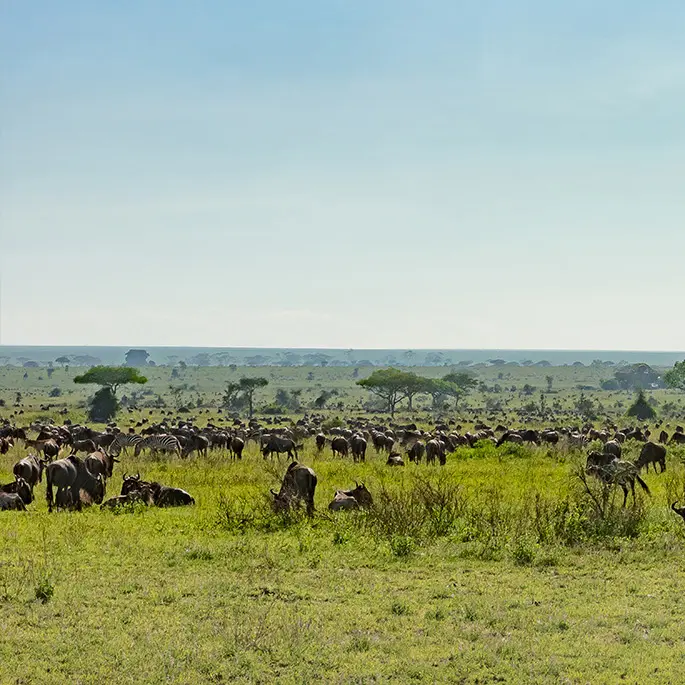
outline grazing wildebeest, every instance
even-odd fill
[[[0,486],[0,492],[9,493],[13,493],[19,495],[24,503],[27,505],[33,501],[33,495],[32,490],[27,481],[20,477],[18,477],[13,482]]]
[[[101,503],[104,497],[104,482],[99,475],[93,476],[88,470],[82,460],[74,455],[51,463],[46,466],[46,498],[48,505],[48,510],[52,512],[53,502],[53,486],[69,492],[71,502],[79,511],[81,508],[81,489],[85,492],[88,498],[97,504]]]
[[[523,444],[524,441],[522,436],[518,433],[513,431],[507,431],[496,441],[495,446],[499,447],[506,442],[517,444]]]
[[[291,458],[297,458],[297,447],[293,439],[284,437],[272,433],[262,449],[262,453],[265,459],[275,452],[279,457],[281,453],[286,453]]]
[[[337,456],[346,457],[349,451],[349,444],[346,438],[339,436],[332,438],[331,447],[333,456]]]
[[[0,454],[7,454],[7,453],[13,444],[12,439],[3,437],[0,440]]]
[[[439,440],[434,438],[426,443],[426,462],[430,464],[434,463],[437,457],[441,465],[444,465],[446,456],[445,445]]]
[[[662,445],[654,443],[650,441],[645,443],[635,464],[639,471],[646,466],[649,471],[649,464],[653,464],[655,473],[656,471],[658,462],[660,466],[660,472],[664,472],[666,468],[666,448]]]
[[[350,440],[350,447],[354,462],[365,462],[365,455],[367,447],[367,441],[359,434],[354,434]]]
[[[245,441],[241,438],[237,436],[230,439],[229,445],[229,449],[231,454],[233,458],[242,459],[242,453],[245,446]]]
[[[671,443],[680,444],[685,444],[685,433],[680,432],[676,431],[671,437],[670,441]]]
[[[26,507],[24,502],[20,496],[16,493],[12,493],[0,492],[0,510],[14,510],[25,511]]]
[[[412,444],[407,453],[410,462],[420,463],[426,450],[425,442],[418,440]]]
[[[629,486],[635,501],[635,481],[637,481],[648,495],[651,495],[649,488],[639,475],[637,467],[632,462],[614,459],[604,466],[593,465],[587,468],[587,473],[594,476],[607,485],[619,485],[622,489],[624,494],[623,507],[626,506],[628,491]]]
[[[314,498],[317,481],[317,476],[311,468],[294,461],[289,465],[283,478],[281,487],[279,492],[271,491],[273,498],[272,506],[275,512],[288,511],[295,503],[303,501],[306,505],[307,514],[311,516],[314,511]]]
[[[14,464],[13,471],[15,478],[23,478],[29,485],[33,489],[37,483],[42,482],[42,475],[44,466],[44,462],[36,455],[31,454]]]
[[[181,457],[188,457],[192,452],[196,452],[200,455],[206,457],[209,446],[209,440],[206,436],[200,435],[191,435],[188,439],[182,450]]]
[[[616,440],[612,440],[606,442],[603,446],[603,453],[611,455],[618,459],[621,459],[622,453],[622,448],[621,444]]]
[[[317,450],[320,452],[324,449],[326,441],[326,436],[322,433],[318,433],[315,438],[316,446]]]
[[[592,468],[602,468],[606,466],[616,459],[616,458],[613,454],[609,453],[595,451],[591,451],[588,455],[586,461],[586,471],[588,471]]]
[[[550,444],[557,444],[559,441],[559,435],[557,431],[549,430],[544,430],[540,435],[541,440]]]

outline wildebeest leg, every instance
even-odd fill
[[[628,489],[625,483],[622,483],[621,486],[623,490],[624,494],[624,498],[622,506],[623,507],[625,508],[627,501]]]
[[[76,485],[72,485],[70,489],[71,493],[72,505],[76,508],[77,512],[82,510],[82,505],[80,495],[80,488]]]

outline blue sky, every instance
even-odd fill
[[[683,349],[682,295],[685,290],[685,125],[685,3],[672,1],[428,0],[280,0],[245,2],[6,0],[0,6],[0,266],[2,281],[2,343],[12,344],[174,345],[435,348]]]

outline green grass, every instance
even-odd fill
[[[47,513],[42,485],[28,513],[3,512],[0,518],[1,683],[381,682],[677,683],[685,672],[683,524],[667,509],[670,497],[683,494],[685,475],[679,451],[671,451],[666,475],[646,475],[653,497],[638,496],[638,507],[612,508],[611,526],[597,526],[573,472],[580,454],[518,448],[461,450],[444,467],[387,468],[372,451],[365,466],[315,455],[309,444],[302,458],[318,473],[317,515],[310,521],[300,514],[284,518],[270,514],[265,494],[275,486],[287,463],[264,462],[251,445],[243,462],[230,462],[224,453],[188,462],[125,458],[110,486],[110,494],[118,493],[123,469],[187,489],[198,500],[195,507],[167,510],[139,507],[122,514],[92,509],[79,513]],[[355,480],[364,481],[377,498],[375,512],[329,515],[326,507],[336,488],[352,486]],[[20,446],[0,459],[0,480],[8,481],[12,463],[25,453]]]

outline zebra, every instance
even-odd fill
[[[636,480],[648,495],[652,495],[648,486],[639,474],[639,470],[634,463],[622,460],[615,459],[604,465],[590,465],[587,469],[588,473],[595,476],[606,485],[618,484],[622,489],[624,494],[623,507],[626,507],[629,486],[635,501],[635,482]]]
[[[176,436],[168,434],[160,434],[158,435],[151,435],[141,439],[136,443],[134,451],[134,457],[138,457],[143,449],[148,449],[153,454],[159,451],[166,452],[174,452],[180,457],[182,453],[181,445],[179,440]]]
[[[122,451],[126,451],[128,447],[136,447],[139,442],[143,440],[142,436],[135,434],[118,433],[108,448],[108,453],[114,456],[118,456]]]

